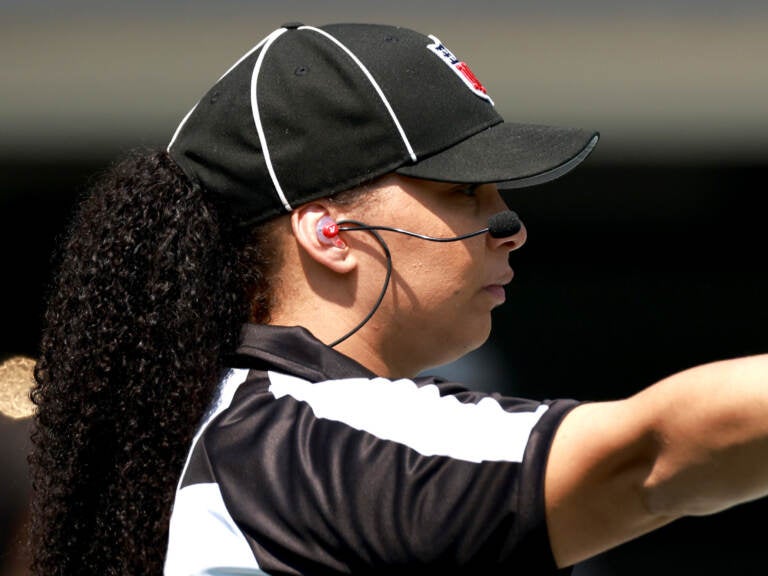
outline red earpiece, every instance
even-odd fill
[[[338,248],[342,248],[346,246],[344,242],[338,236],[340,230],[337,223],[332,218],[325,216],[318,222],[317,229],[318,240],[324,244],[333,245]]]

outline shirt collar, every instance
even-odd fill
[[[241,332],[240,344],[233,359],[234,367],[254,368],[279,371],[312,381],[358,377],[372,378],[376,375],[354,360],[327,346],[318,340],[305,328],[298,326],[289,327],[283,326],[249,324],[244,325]]]

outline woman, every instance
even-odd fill
[[[37,372],[33,534],[36,572],[120,574],[376,573],[430,569],[549,574],[687,514],[708,514],[768,493],[768,468],[763,465],[768,447],[765,355],[692,368],[620,402],[537,401],[488,395],[417,374],[427,368],[454,359],[483,343],[512,274],[506,256],[525,242],[526,230],[498,191],[558,179],[585,159],[598,139],[592,131],[503,123],[483,85],[437,38],[394,27],[354,24],[310,27],[289,23],[268,36],[221,77],[181,123],[166,152],[141,155],[115,167],[84,202],[70,231],[56,287],[52,294]]]

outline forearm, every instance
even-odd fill
[[[768,495],[768,354],[702,365],[676,374],[641,392],[635,400],[644,403],[654,416],[653,425],[657,435],[659,451],[645,484],[648,509],[653,513],[676,516],[710,514],[740,503]]]
[[[768,494],[768,354],[704,365],[675,374],[625,400],[585,404],[572,411],[562,423],[553,442],[547,467],[546,498],[549,531],[554,553],[559,565],[569,565],[636,537],[683,516],[709,514]]]

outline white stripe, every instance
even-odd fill
[[[230,369],[219,385],[216,394],[195,435],[178,485],[170,520],[169,535],[163,576],[178,576],[227,574],[250,575],[263,574],[243,534],[228,512],[218,485],[214,483],[194,484],[181,488],[181,481],[186,474],[194,447],[204,431],[213,419],[230,405],[237,388],[247,379],[248,369]]]
[[[219,486],[215,482],[189,485],[177,493],[170,522],[168,543],[163,576],[218,575],[246,575],[263,574],[244,535],[226,508]]]
[[[260,53],[253,70],[251,82],[251,100],[252,112],[260,143],[264,159],[274,187],[286,211],[290,212],[292,208],[288,202],[277,178],[272,164],[266,139],[259,112],[257,94],[257,88],[258,76],[265,56],[274,40],[287,31],[284,27],[271,33],[266,40],[263,50]]]
[[[263,39],[255,46],[240,58],[223,74],[222,74],[217,82],[224,78],[226,76],[244,60],[257,50],[262,46],[263,46],[270,36],[268,36]]]
[[[199,103],[199,100],[189,111],[184,117],[178,126],[171,139],[166,149],[168,153],[176,140],[181,130],[186,123],[189,118],[196,108]]]
[[[251,55],[255,51],[259,49],[268,38],[265,38],[246,53],[233,64],[225,73],[221,75],[217,81],[217,83],[225,77],[245,59]],[[166,151],[169,151],[177,138],[181,130],[198,105],[199,100],[185,116],[180,123],[174,133],[172,138],[167,147]]]
[[[352,51],[334,37],[322,30],[309,26],[301,26],[299,30],[311,30],[321,34],[332,41],[349,55],[355,63],[365,75],[379,96],[389,113],[411,158],[412,161],[417,162],[417,157],[396,115],[383,91],[373,76],[365,66]]]
[[[507,412],[493,397],[486,397],[476,404],[461,403],[454,396],[440,396],[438,388],[434,385],[418,386],[411,380],[404,379],[392,381],[382,378],[355,378],[314,383],[284,374],[269,372],[270,392],[277,398],[288,396],[308,404],[317,417],[342,422],[356,429],[365,431],[378,437],[405,445],[424,455],[446,456],[471,462],[492,461],[521,462],[532,430],[549,406],[542,404],[531,412]]]
[[[235,390],[246,380],[249,370],[247,369],[230,369],[219,385],[214,399],[206,414],[201,418],[201,423],[194,437],[181,475],[176,490],[180,489],[181,483],[186,474],[187,469],[189,465],[194,447],[202,434],[213,418],[230,406]]]

